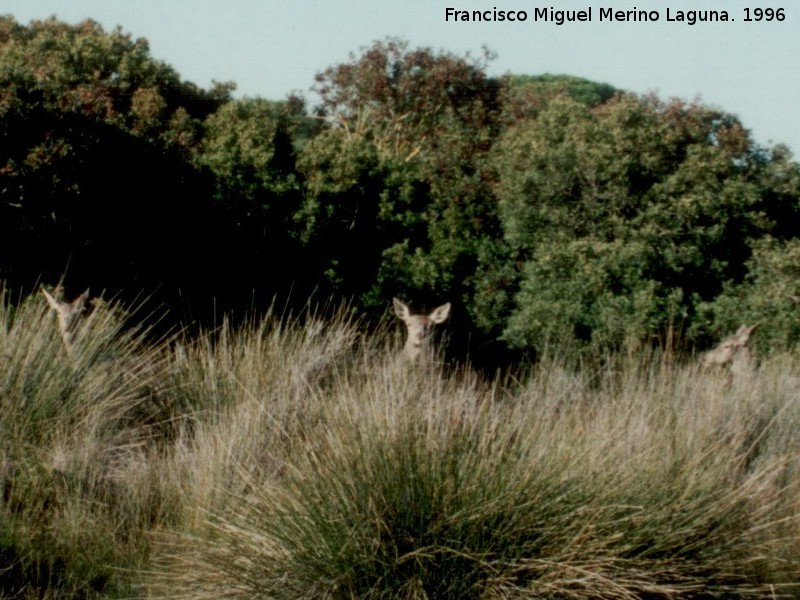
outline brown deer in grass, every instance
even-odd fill
[[[451,303],[443,304],[427,314],[412,314],[408,305],[394,297],[393,302],[395,313],[405,324],[407,329],[407,337],[403,352],[404,357],[414,362],[426,348],[434,326],[442,323],[448,318],[451,308]]]
[[[725,339],[715,348],[703,354],[703,366],[708,367],[726,367],[734,374],[744,374],[752,371],[755,366],[755,360],[748,345],[751,336],[757,325],[748,326],[743,324],[733,335]]]
[[[72,355],[76,335],[79,322],[86,311],[89,294],[88,289],[79,296],[70,302],[63,300],[64,289],[60,284],[53,290],[53,294],[49,293],[43,286],[41,290],[47,301],[50,307],[55,313],[57,317],[59,332],[65,347],[68,354]]]

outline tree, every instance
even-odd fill
[[[754,242],[753,253],[747,264],[747,275],[741,284],[728,283],[720,295],[698,307],[700,315],[698,329],[710,340],[720,339],[745,323],[758,324],[758,335],[754,337],[756,345],[764,352],[789,350],[800,342],[800,321],[796,318],[800,304],[800,239],[780,240],[768,236]]]
[[[490,184],[493,178],[487,167],[486,155],[499,129],[499,82],[486,77],[487,52],[478,61],[423,49],[409,50],[405,43],[389,40],[375,44],[349,63],[333,66],[317,76],[317,89],[322,99],[318,112],[330,125],[316,143],[304,148],[303,170],[310,183],[304,216],[311,233],[322,223],[350,224],[355,230],[381,232],[367,250],[380,260],[369,267],[376,285],[370,290],[361,284],[365,303],[384,303],[394,295],[414,296],[428,302],[440,297],[459,299],[468,308],[471,282],[481,247],[499,232]],[[327,229],[316,229],[320,240]]]
[[[592,109],[609,101],[619,92],[613,86],[567,75],[544,74],[536,76],[526,75],[508,75],[504,81],[502,101],[505,120],[510,124],[534,118],[546,107],[548,103],[561,97],[567,97]]]
[[[565,97],[550,101],[535,117],[508,128],[497,146],[495,159],[499,175],[498,206],[510,259],[519,265],[512,274],[504,266],[505,289],[500,292],[485,284],[485,293],[502,294],[509,317],[503,335],[512,345],[542,347],[553,341],[615,348],[630,340],[645,341],[676,324],[685,327],[691,338],[699,304],[716,297],[727,283],[742,282],[754,240],[773,230],[767,189],[777,191],[769,181],[769,163],[735,118],[697,104],[663,103],[654,98],[623,95],[593,108]],[[781,209],[785,215],[791,203],[787,200]]]
[[[55,282],[67,268],[75,286],[90,283],[96,288],[125,289],[132,295],[161,286],[192,288],[199,276],[197,265],[214,252],[210,227],[221,223],[213,214],[207,175],[186,160],[203,119],[227,101],[230,87],[220,85],[209,93],[181,80],[172,69],[150,57],[146,40],[132,40],[118,29],[109,34],[91,20],[72,26],[52,19],[21,26],[9,17],[0,20],[0,256],[0,275],[15,285],[30,286],[41,277]]]

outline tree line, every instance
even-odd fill
[[[349,299],[357,310],[374,317],[384,313],[394,295],[428,307],[447,300],[454,303],[453,347],[474,357],[507,351],[536,353],[554,345],[575,350],[609,350],[679,339],[684,349],[703,347],[744,323],[758,322],[761,350],[789,348],[800,338],[797,310],[800,298],[800,169],[786,146],[759,147],[736,116],[702,103],[631,94],[603,84],[566,76],[488,75],[492,54],[457,56],[387,38],[320,72],[313,83],[318,106],[294,95],[282,101],[235,97],[233,83],[201,89],[149,54],[148,42],[88,21],[73,26],[53,19],[23,25],[2,16],[0,32],[0,276],[10,289],[30,290],[40,281],[57,282],[66,271],[66,284],[77,292],[87,286],[131,299],[144,292],[169,308],[172,320],[208,322],[221,312],[240,313],[278,298],[292,307],[311,296]]]

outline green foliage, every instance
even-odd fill
[[[469,299],[478,255],[498,231],[486,155],[497,129],[499,83],[486,77],[484,69],[489,54],[476,61],[426,49],[411,50],[402,42],[390,40],[376,43],[350,62],[328,69],[317,77],[317,90],[323,99],[320,109],[332,127],[304,147],[300,165],[308,184],[303,220],[316,248],[325,248],[327,278],[335,281],[338,289],[351,288],[365,305],[383,307],[390,296],[398,294],[425,298],[448,297]],[[350,250],[343,240],[347,233],[364,241],[360,255],[348,266],[341,250],[357,256],[359,249]],[[370,273],[364,280],[354,273]]]
[[[337,128],[321,133],[306,144],[299,159],[298,168],[305,178],[306,190],[303,206],[295,215],[299,233],[313,261],[304,268],[311,270],[304,275],[320,283],[322,293],[354,294],[360,299],[374,284],[383,248],[388,241],[379,214],[381,196],[387,194],[386,170],[374,146],[362,138],[351,138]]]
[[[655,283],[641,278],[646,269],[647,249],[637,244],[614,240],[608,242],[582,238],[544,246],[523,268],[523,277],[516,299],[519,308],[508,321],[507,338],[514,345],[522,347],[529,345],[537,347],[556,346],[568,347],[575,342],[590,342],[601,347],[619,347],[625,342],[634,343],[641,335],[657,326],[658,308]],[[513,336],[532,336],[517,339]]]
[[[316,91],[322,96],[321,112],[352,135],[366,135],[382,150],[408,158],[422,151],[427,144],[438,145],[447,141],[435,138],[436,133],[447,133],[447,128],[441,129],[441,125],[451,119],[465,125],[481,127],[491,124],[491,111],[495,109],[498,84],[486,78],[484,68],[491,56],[486,52],[481,59],[459,58],[447,53],[435,53],[429,48],[409,49],[406,43],[393,38],[364,49],[360,57],[351,56],[351,62],[331,67],[317,75]]]
[[[755,244],[752,255],[747,263],[748,273],[744,282],[739,286],[730,285],[716,298],[702,307],[704,320],[699,322],[707,326],[716,337],[736,329],[742,324],[759,324],[755,343],[763,352],[780,352],[795,347],[800,340],[800,325],[796,317],[800,294],[800,240],[795,239],[781,241],[766,236]]]
[[[126,129],[138,135],[163,135],[173,112],[183,105],[192,114],[201,117],[211,112],[220,101],[227,99],[230,88],[222,84],[209,94],[181,80],[172,68],[150,56],[148,42],[143,39],[133,40],[119,29],[107,34],[98,23],[88,20],[72,27],[53,18],[45,21],[34,21],[27,27],[18,24],[10,17],[4,16],[0,22],[0,79],[6,87],[10,82],[40,96],[43,105],[48,109],[83,115]]]
[[[284,192],[295,188],[290,139],[287,129],[287,118],[283,113],[284,105],[260,99],[245,99],[226,103],[207,118],[204,124],[205,133],[198,159],[201,164],[209,167],[216,176],[219,184],[240,194],[252,195],[261,189],[276,193]]]
[[[211,217],[203,175],[187,161],[188,146],[195,143],[200,122],[228,98],[224,88],[206,92],[181,81],[173,69],[150,57],[146,40],[132,40],[119,30],[108,34],[92,20],[71,26],[52,19],[19,26],[10,16],[0,19],[0,230],[0,272],[16,286],[30,289],[41,276],[53,281],[70,265],[76,279],[101,288],[121,289],[123,282],[135,281],[150,290],[188,270],[179,250],[197,245],[197,237],[211,236],[206,226],[212,220],[216,228],[225,224]],[[194,285],[184,279],[185,290]]]
[[[227,297],[222,303],[242,301],[240,289],[250,290],[266,288],[269,296],[300,282],[292,261],[275,261],[273,257],[283,254],[300,258],[299,241],[301,237],[294,222],[302,203],[301,175],[296,170],[292,135],[302,124],[302,115],[292,111],[302,110],[290,102],[278,103],[256,98],[229,101],[204,120],[202,138],[195,152],[194,160],[201,168],[208,169],[213,176],[215,204],[222,210],[223,223],[230,223],[230,236],[220,242],[228,246],[220,254],[251,264],[269,265],[269,281],[265,284],[260,273],[252,272],[240,281],[229,281]]]
[[[607,84],[599,83],[572,76],[545,74],[536,76],[528,75],[509,75],[504,83],[503,111],[509,121],[519,121],[533,118],[552,101],[561,97],[567,97],[590,108],[596,107],[612,99],[619,91]]]
[[[520,265],[515,281],[506,285],[519,290],[513,300],[506,294],[510,315],[504,335],[514,345],[541,347],[553,341],[568,343],[575,339],[604,347],[617,347],[633,339],[644,340],[678,322],[692,319],[699,303],[717,296],[727,282],[741,283],[753,240],[775,229],[770,212],[788,209],[766,202],[762,190],[772,174],[740,125],[729,117],[700,106],[621,96],[594,110],[566,98],[554,99],[535,118],[508,129],[496,147],[498,207],[509,249]]]
[[[501,346],[533,354],[556,342],[575,349],[618,348],[627,343],[652,344],[682,330],[684,347],[707,346],[739,317],[772,318],[774,331],[764,330],[764,346],[779,348],[797,339],[786,308],[754,308],[766,274],[764,240],[791,245],[800,223],[800,168],[785,148],[759,149],[736,117],[701,104],[625,94],[608,85],[560,75],[488,77],[491,52],[461,57],[387,38],[316,75],[319,104],[311,115],[301,97],[275,102],[259,98],[231,99],[232,83],[204,90],[182,80],[173,69],[150,56],[148,43],[90,21],[71,26],[52,19],[23,26],[4,16],[0,25],[0,274],[20,290],[61,277],[68,264],[73,282],[134,296],[159,288],[156,299],[209,326],[215,307],[234,310],[268,302],[277,294],[300,306],[312,292],[352,299],[367,315],[381,315],[393,295],[424,305],[454,301],[453,348],[479,362],[478,347],[494,355]],[[735,297],[740,310],[724,304]]]

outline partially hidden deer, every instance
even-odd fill
[[[425,314],[412,314],[408,305],[397,298],[393,298],[393,304],[396,315],[405,323],[407,330],[407,339],[402,353],[409,361],[415,361],[429,347],[429,341],[433,328],[447,320],[452,306],[449,302],[438,307],[429,313]]]
[[[54,289],[52,295],[43,286],[41,290],[47,301],[50,307],[56,313],[59,332],[67,353],[71,355],[73,352],[75,339],[79,324],[87,308],[87,302],[89,295],[89,288],[79,296],[70,302],[63,299],[64,292],[63,287],[59,285]]]
[[[715,348],[703,354],[703,366],[708,367],[723,367],[728,368],[732,374],[744,374],[752,371],[755,367],[755,360],[748,344],[751,336],[758,325],[747,326],[743,324],[733,335],[725,339]]]

